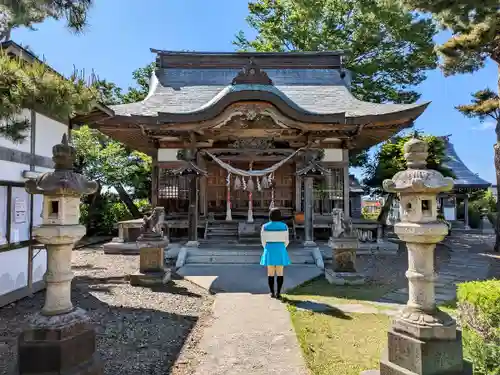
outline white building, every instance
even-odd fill
[[[52,158],[52,147],[61,141],[63,134],[68,132],[68,125],[52,118],[45,114],[38,113],[33,110],[27,109],[21,114],[32,123],[26,139],[21,144],[15,144],[4,138],[0,138],[0,292],[0,307],[29,295],[44,288],[43,276],[46,270],[46,253],[42,247],[33,243],[31,236],[33,226],[41,225],[42,195],[33,196],[27,193],[24,188],[24,182],[29,178],[35,177],[42,172],[51,171],[53,166]],[[37,60],[35,56],[12,41],[0,44],[0,49],[13,56],[18,56],[30,62]]]

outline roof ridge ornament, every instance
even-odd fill
[[[232,81],[232,85],[245,84],[273,85],[273,83],[265,71],[261,70],[261,69],[255,62],[253,58],[250,58],[248,64],[242,68],[242,69]]]

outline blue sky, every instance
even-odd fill
[[[90,15],[90,26],[84,34],[76,36],[67,31],[63,23],[48,21],[38,26],[37,31],[18,29],[12,35],[16,42],[28,45],[38,54],[43,56],[52,67],[64,74],[70,74],[74,68],[83,69],[89,74],[93,69],[97,75],[125,87],[132,84],[131,71],[150,62],[155,58],[149,49],[216,51],[231,51],[235,49],[231,43],[237,31],[243,30],[253,35],[246,25],[247,0],[220,0],[214,1],[192,0],[96,0],[96,5]],[[456,105],[470,102],[470,93],[488,86],[495,89],[497,77],[497,67],[490,62],[482,71],[473,74],[445,78],[439,70],[429,72],[427,80],[417,88],[422,94],[421,101],[432,101],[426,112],[416,121],[416,128],[435,135],[452,135],[451,140],[461,158],[470,169],[488,181],[494,182],[493,147],[495,136],[491,123],[480,124],[477,120],[467,119],[454,109]],[[439,35],[437,41],[443,41],[447,35]]]

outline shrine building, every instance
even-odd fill
[[[348,167],[349,155],[378,144],[403,129],[410,127],[428,104],[376,104],[355,99],[350,90],[351,74],[342,65],[342,52],[249,53],[245,52],[225,53],[151,51],[156,54],[156,70],[151,79],[149,95],[141,102],[106,107],[100,106],[88,115],[74,118],[71,125],[88,125],[133,148],[148,154],[153,158],[153,206],[165,206],[168,226],[172,230],[185,228],[190,242],[196,243],[200,237],[206,239],[233,236],[238,239],[261,230],[255,224],[267,219],[270,207],[281,207],[286,219],[293,224],[294,235],[306,242],[314,242],[314,229],[324,216],[331,220],[332,208],[342,208],[347,216],[355,210],[349,207],[349,196],[353,197]]]

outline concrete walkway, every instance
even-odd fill
[[[198,265],[188,265],[180,268],[176,273],[193,283],[213,292],[265,294],[269,293],[266,270],[264,266],[250,264],[240,265]],[[314,265],[292,265],[285,268],[284,290],[290,290],[303,283],[322,274],[322,270]]]
[[[203,336],[198,345],[198,349],[206,354],[201,360],[194,373],[196,375],[240,375],[244,374],[253,375],[307,375],[308,372],[290,320],[290,316],[285,304],[266,295],[260,294],[234,293],[221,293],[216,296],[213,315],[214,319],[211,325],[205,329]]]
[[[196,375],[240,375],[244,374],[255,375],[305,375],[309,374],[301,352],[286,304],[270,297],[269,293],[265,268],[259,265],[247,265],[188,265],[178,269],[177,273],[193,283],[216,293],[213,311],[213,322],[204,329],[202,338],[197,346],[197,351],[204,353],[194,373]],[[294,265],[286,268],[283,291],[290,290],[306,281],[322,274],[322,270],[313,265]]]
[[[483,280],[488,277],[491,259],[479,253],[481,250],[486,251],[490,245],[488,242],[489,238],[486,236],[466,234],[459,234],[448,239],[449,245],[452,250],[449,262],[444,265],[439,271],[435,286],[437,304],[441,304],[448,301],[456,299],[456,292],[457,284],[463,282],[477,280]],[[408,288],[402,288],[387,294],[380,299],[380,302],[397,303],[406,303],[408,299]]]

